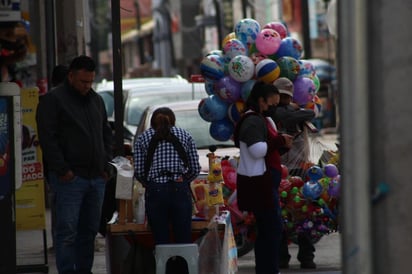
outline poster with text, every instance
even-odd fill
[[[38,87],[26,88],[21,90],[22,136],[22,187],[16,191],[16,230],[31,230],[44,229],[46,225],[45,210],[45,184],[43,170],[42,155],[38,139],[37,126],[35,116],[39,98],[38,91]]]

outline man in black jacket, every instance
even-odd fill
[[[95,76],[95,63],[90,57],[80,56],[73,59],[69,67],[69,71],[65,82],[44,95],[38,106],[36,117],[40,143],[48,168],[49,182],[55,194],[56,218],[55,236],[54,241],[56,253],[56,265],[59,273],[91,273],[93,262],[95,237],[98,231],[107,175],[106,168],[111,158],[112,132],[107,120],[107,116],[103,100],[91,87]]]
[[[280,102],[277,108],[274,119],[278,127],[279,131],[295,136],[291,149],[284,153],[281,158],[281,163],[287,166],[290,176],[296,176],[305,177],[305,170],[304,165],[309,161],[309,142],[307,132],[308,130],[304,123],[310,122],[315,116],[314,111],[301,108],[296,104],[292,102],[294,87],[292,82],[288,78],[280,77],[273,84],[278,88],[280,95]],[[317,268],[314,259],[314,255],[315,249],[309,236],[304,233],[298,233],[297,242],[299,249],[297,257],[301,264],[301,268],[310,269]],[[288,251],[288,236],[286,232],[283,232],[280,250],[279,264],[280,268],[289,268],[290,255]]]

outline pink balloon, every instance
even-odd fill
[[[281,38],[282,39],[286,37],[288,32],[286,27],[283,23],[274,21],[274,22],[267,23],[263,28],[264,29],[272,29],[276,31],[277,31]]]
[[[279,34],[279,33],[272,29],[264,29],[259,32],[255,41],[255,44],[258,51],[263,54],[268,55],[275,54],[278,49],[280,46],[281,42],[281,38]]]

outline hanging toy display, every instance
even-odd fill
[[[224,204],[222,188],[223,180],[222,168],[220,160],[214,153],[213,151],[207,155],[209,159],[209,173],[207,178],[208,186],[208,190],[207,195],[208,199],[208,206],[214,206],[222,205]]]
[[[297,39],[290,36],[286,26],[281,22],[273,21],[263,25],[251,18],[243,18],[236,23],[233,31],[224,38],[220,49],[213,50],[206,54],[200,66],[202,75],[206,80],[205,85],[207,89],[203,103],[199,104],[199,114],[206,121],[210,123],[209,132],[212,138],[219,141],[227,141],[232,138],[235,125],[239,118],[253,86],[258,80],[271,84],[280,77],[285,77],[292,81],[294,86],[293,102],[302,108],[313,109],[316,113],[321,113],[321,103],[317,94],[319,87],[319,78],[313,64],[308,60],[303,59],[304,54],[301,42]],[[286,175],[287,169],[282,176],[282,180],[279,190],[282,218],[284,229],[288,230],[291,240],[295,241],[299,232],[307,232],[311,237],[313,241],[319,240],[322,236],[338,230],[338,214],[340,179],[337,162],[330,162],[336,167],[330,165],[325,167],[315,166],[311,163],[301,168],[308,171],[304,177]],[[237,210],[235,180],[230,167],[225,160],[209,157],[210,167],[208,179],[207,203],[211,205],[222,204],[231,210],[231,216],[238,223],[243,221],[253,225],[253,215]]]

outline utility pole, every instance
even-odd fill
[[[114,85],[115,127],[115,156],[124,156],[124,150],[123,121],[124,117],[123,108],[122,80],[122,63],[120,25],[120,1],[116,0],[111,0],[112,20],[112,37],[113,59],[113,77]]]

